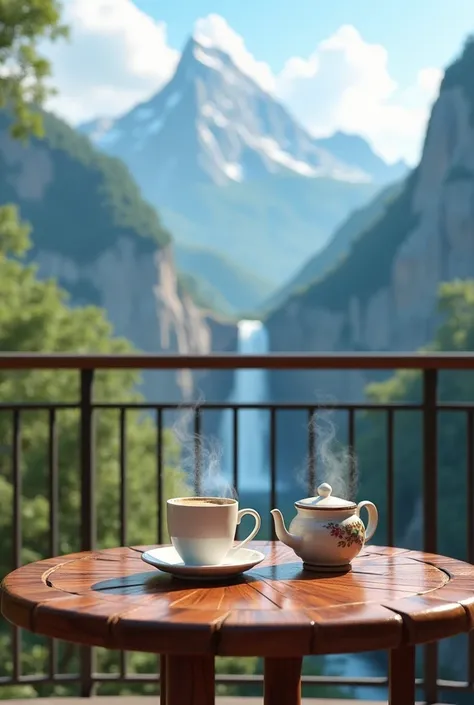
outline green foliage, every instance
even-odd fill
[[[11,128],[14,136],[23,138],[32,133],[40,135],[42,131],[41,117],[38,111],[31,106],[40,106],[51,91],[46,84],[50,73],[50,64],[38,51],[38,43],[45,41],[53,41],[67,33],[61,24],[60,17],[60,3],[56,0],[0,0],[0,63],[2,70],[0,81],[0,108],[11,108],[15,118]]]
[[[44,140],[32,139],[27,146],[15,145],[18,163],[13,163],[0,152],[0,203],[16,202],[20,207],[22,214],[33,225],[34,241],[33,255],[37,249],[47,250],[69,257],[80,264],[92,261],[102,252],[125,238],[132,240],[138,252],[152,255],[157,246],[162,247],[170,241],[170,236],[162,226],[156,212],[143,200],[137,187],[127,169],[120,161],[102,154],[92,146],[86,137],[78,134],[58,118],[46,113],[43,115],[44,129]],[[18,186],[18,172],[24,170],[24,175],[41,168],[44,175],[41,198],[28,198]],[[0,114],[0,129],[8,130],[9,122],[6,114]]]
[[[125,353],[133,350],[127,341],[112,337],[112,329],[101,310],[93,307],[69,309],[65,295],[54,282],[37,280],[34,266],[26,266],[23,260],[28,243],[27,228],[19,225],[15,207],[0,208],[0,328],[0,350],[26,352]],[[20,415],[23,541],[22,562],[29,562],[49,555],[48,441],[49,411],[31,410]],[[156,459],[156,430],[150,418],[131,411],[127,415],[126,444],[127,461],[128,538],[131,545],[156,542],[159,507],[152,498],[157,497]],[[80,549],[80,448],[78,411],[65,409],[56,412],[58,445],[59,499],[59,553],[66,553]],[[117,545],[119,541],[119,417],[117,411],[101,410],[96,412],[96,442],[98,543],[102,548]],[[45,371],[5,372],[0,373],[0,398],[3,403],[30,402],[77,402],[79,394],[79,375],[73,371]],[[13,496],[11,458],[13,423],[12,412],[0,411],[0,574],[4,575],[11,569]],[[119,372],[97,374],[95,384],[95,401],[140,401],[135,389],[139,380],[135,373]],[[185,477],[179,469],[179,448],[165,429],[163,444],[165,497],[186,493]],[[22,665],[24,673],[42,673],[48,664],[45,640],[25,633]],[[0,675],[11,673],[9,630],[3,622],[0,632]],[[77,649],[68,646],[63,649],[60,662],[65,673],[77,670]],[[35,695],[43,689],[21,687],[1,691],[2,697]],[[99,670],[111,669],[117,656],[103,652],[99,657]],[[148,669],[153,672],[154,660],[148,658]],[[61,688],[67,695],[72,690]]]
[[[438,414],[438,488],[440,527],[438,539],[439,552],[466,559],[466,459],[467,436],[473,430],[467,428],[467,416],[464,412],[446,411]],[[397,542],[403,542],[409,522],[418,512],[416,501],[422,490],[423,434],[421,413],[417,411],[400,411],[396,413],[394,446],[396,450],[395,457]],[[442,320],[434,341],[428,350],[461,352],[474,350],[474,282],[457,281],[440,286],[439,312]],[[386,502],[385,485],[387,435],[384,415],[377,412],[368,415],[361,421],[360,442],[357,449],[361,470],[362,492],[384,507]],[[375,403],[420,402],[422,397],[422,375],[416,371],[400,371],[384,382],[370,385],[367,390],[369,399]],[[440,402],[474,402],[474,374],[460,370],[440,373],[438,395]],[[382,510],[379,543],[384,541],[386,513]]]

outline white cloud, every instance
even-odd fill
[[[354,26],[347,25],[339,28],[335,34],[320,43],[312,54],[306,58],[296,57],[289,59],[277,79],[277,93],[309,130],[317,135],[326,135],[338,130],[359,134],[367,138],[378,152],[391,161],[402,157],[413,163],[418,157],[425,127],[431,105],[437,94],[443,73],[434,67],[420,70],[413,85],[402,91],[389,73],[387,51],[382,45],[366,43]]]
[[[417,81],[420,87],[429,94],[431,93],[434,97],[437,94],[443,77],[443,71],[437,68],[432,67],[420,70],[418,74]]]
[[[68,0],[64,5],[64,19],[71,29],[70,40],[47,48],[46,52],[54,66],[54,83],[59,95],[51,101],[50,107],[72,122],[82,121],[101,115],[116,115],[125,111],[157,90],[171,77],[180,54],[168,45],[165,25],[155,21],[147,14],[139,10],[131,0]]]
[[[244,39],[229,26],[224,18],[215,13],[196,21],[194,37],[205,46],[213,46],[229,54],[238,67],[266,90],[277,95],[314,135],[326,135],[338,130],[364,135],[382,156],[391,161],[402,157],[413,163],[418,156],[431,105],[437,94],[442,74],[437,68],[427,67],[420,70],[409,87],[400,88],[389,72],[387,51],[382,45],[366,43],[354,26],[342,26],[333,35],[321,42],[308,57],[291,57],[276,76],[268,64],[257,60],[246,47]],[[54,79],[59,93],[50,106],[73,123],[100,115],[118,115],[150,96],[171,77],[180,54],[168,45],[165,26],[138,9],[132,0],[68,0],[65,4],[65,21],[71,26],[71,41],[47,49],[54,66]]]
[[[275,78],[268,64],[257,60],[246,48],[244,38],[232,29],[221,15],[211,14],[196,21],[193,34],[194,38],[204,47],[213,47],[227,53],[242,72],[248,75],[266,91],[273,92],[275,85]]]

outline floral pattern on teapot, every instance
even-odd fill
[[[365,535],[365,527],[361,521],[357,522],[353,522],[349,525],[345,525],[335,522],[330,522],[322,526],[329,530],[330,535],[338,540],[337,544],[339,548],[345,548],[357,544],[362,547],[364,543]]]

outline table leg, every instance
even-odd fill
[[[167,658],[165,655],[161,655],[160,658],[160,705],[167,705],[166,677],[167,663]]]
[[[300,705],[301,701],[301,680],[302,658],[265,658],[264,683],[264,705]]]
[[[415,701],[415,648],[410,646],[393,649],[390,653],[389,676],[389,705],[414,705]]]
[[[215,705],[214,661],[214,656],[166,655],[166,705]]]

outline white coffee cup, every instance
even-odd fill
[[[167,504],[167,515],[168,529],[171,541],[175,549],[185,564],[194,566],[205,565],[219,565],[233,546],[236,528],[245,514],[252,515],[255,519],[255,527],[246,539],[239,543],[235,548],[240,548],[255,537],[261,527],[261,518],[257,511],[247,508],[239,510],[237,501],[232,499],[213,497],[184,497],[168,499]]]

